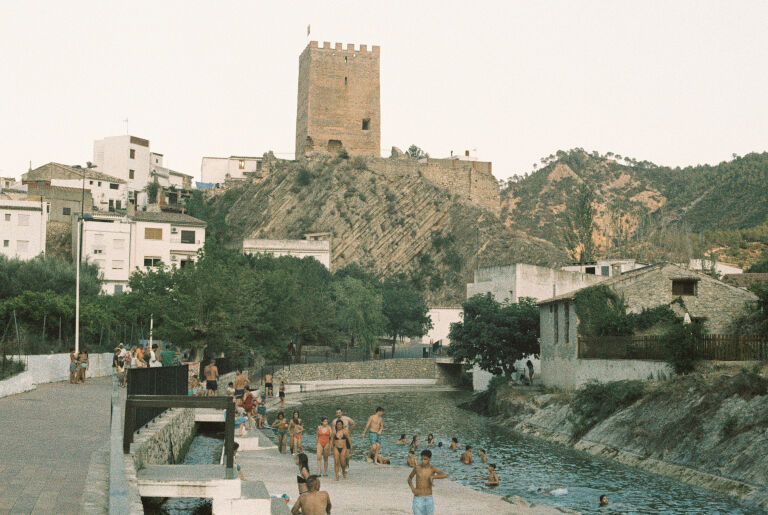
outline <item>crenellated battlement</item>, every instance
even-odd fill
[[[312,41],[309,42],[308,48],[319,50],[350,53],[365,53],[375,55],[380,55],[380,46],[376,45],[372,45],[369,49],[367,44],[360,44],[358,45],[349,43],[345,45],[339,42],[332,43],[327,41],[322,42],[322,46],[318,41]]]

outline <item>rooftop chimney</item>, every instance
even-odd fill
[[[465,150],[465,157],[469,157],[470,156],[470,152],[469,150]]]

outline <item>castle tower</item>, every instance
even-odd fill
[[[301,54],[299,60],[298,94],[296,132],[296,158],[299,159],[311,152],[322,152],[336,154],[342,147],[351,155],[380,156],[380,85],[379,62],[380,46],[374,46],[369,51],[366,45],[361,45],[357,51],[352,43],[343,48],[341,43],[336,43],[334,48],[326,41],[320,48],[317,41],[311,41]]]

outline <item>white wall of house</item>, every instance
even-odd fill
[[[130,265],[131,223],[126,223],[121,219],[115,219],[111,221],[84,221],[82,230],[83,236],[82,247],[83,259],[98,265],[103,279],[102,291],[107,294],[121,293],[126,290],[131,270]]]
[[[330,241],[320,240],[277,240],[255,239],[247,239],[243,241],[243,253],[252,254],[264,253],[273,255],[277,257],[282,256],[291,256],[299,258],[311,257],[316,259],[330,270]]]
[[[261,157],[248,157],[232,156],[230,157],[203,157],[201,165],[201,182],[219,184],[224,183],[228,176],[234,179],[239,178],[243,178],[245,173],[251,173],[261,171]]]
[[[121,135],[94,141],[94,162],[97,166],[98,171],[127,181],[128,191],[134,191],[142,190],[148,182],[150,167],[150,150],[148,141],[128,135]],[[142,143],[146,142],[146,146]]]
[[[40,254],[44,254],[46,249],[46,231],[49,205],[43,200],[16,200],[0,198],[0,253],[10,258],[16,258],[24,260],[32,259]]]
[[[460,322],[462,319],[462,308],[451,308],[435,307],[428,310],[428,315],[431,319],[433,326],[427,334],[421,338],[421,343],[428,343],[441,341],[443,346],[451,345],[448,336],[451,323]]]
[[[727,274],[739,274],[743,273],[743,269],[734,265],[705,259],[690,259],[688,266],[691,270],[704,271],[704,272],[713,271],[721,276]]]
[[[611,277],[615,275],[617,271],[624,273],[646,266],[645,264],[635,262],[635,259],[604,259],[591,263],[577,264],[565,266],[561,268],[563,271],[577,272],[607,277]],[[566,292],[558,292],[560,294]]]
[[[105,181],[96,179],[85,179],[85,189],[90,190],[93,200],[94,208],[100,211],[108,211],[110,207],[110,201],[112,201],[111,206],[117,209],[125,209],[127,205],[128,195],[128,191],[126,183],[121,183]],[[81,179],[51,179],[51,185],[56,186],[61,186],[79,189],[82,187],[83,183]]]

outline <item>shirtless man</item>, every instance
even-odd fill
[[[319,491],[320,485],[320,478],[316,475],[310,475],[307,481],[308,492],[299,496],[291,511],[292,515],[304,514],[305,515],[330,515],[332,506],[329,495],[326,491]]]
[[[383,430],[383,423],[382,416],[384,411],[382,407],[377,407],[375,414],[371,415],[368,420],[361,437],[365,438],[367,431],[369,441],[371,444],[371,451],[376,457],[381,443],[381,434]]]
[[[349,430],[350,432],[354,429],[355,425],[354,420],[349,417],[344,415],[341,408],[336,408],[336,418],[331,422],[331,427],[335,429],[336,421],[340,419],[345,429]]]
[[[483,449],[481,449],[479,453],[480,458],[483,463],[487,463],[488,459],[486,455],[486,451]]]
[[[217,381],[219,373],[214,361],[211,361],[204,369],[204,373],[206,381],[207,396],[216,396],[218,388]]]
[[[233,382],[235,391],[234,393],[235,397],[242,397],[245,392],[245,386],[250,384],[250,382],[241,369],[238,369],[235,378]]]
[[[432,455],[431,451],[427,449],[421,452],[421,463],[413,468],[408,478],[408,484],[414,495],[412,506],[414,515],[434,515],[434,501],[432,497],[432,488],[433,480],[447,478],[448,475],[430,464]],[[414,487],[413,481],[414,477],[416,478]]]
[[[466,445],[466,450],[462,453],[460,457],[460,461],[465,464],[470,464],[474,462],[473,457],[471,451],[471,445]]]
[[[273,397],[273,393],[272,374],[268,373],[265,376],[265,392],[268,397]]]
[[[486,486],[499,486],[499,479],[497,475],[495,470],[496,466],[495,464],[489,464],[488,467],[489,475],[486,477],[480,478],[486,481]]]
[[[409,450],[408,456],[406,464],[411,467],[415,467],[419,464],[418,463],[415,457],[414,450]]]

